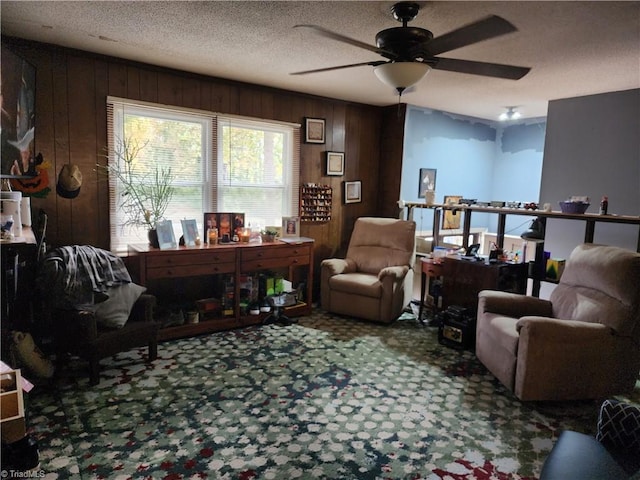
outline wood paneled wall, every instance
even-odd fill
[[[301,234],[316,239],[316,261],[344,253],[355,219],[361,216],[382,214],[381,206],[389,202],[382,190],[399,190],[401,157],[391,158],[402,144],[402,139],[395,138],[400,120],[395,105],[393,111],[380,108],[177,71],[3,36],[3,40],[37,67],[36,118],[36,150],[42,153],[48,165],[52,191],[45,199],[31,199],[34,211],[42,207],[50,215],[47,236],[50,245],[89,244],[109,249],[108,187],[103,179],[99,181],[95,169],[96,161],[106,148],[106,99],[107,95],[151,102],[303,124],[304,117],[326,118],[326,145],[302,144],[300,181],[332,185],[334,198],[331,221],[323,224],[302,224]],[[83,174],[83,183],[80,195],[71,201],[55,194],[55,181],[62,166],[68,163],[78,164]],[[345,152],[345,176],[325,176],[325,154],[327,150]],[[362,180],[362,203],[345,205],[343,182]],[[379,169],[384,115],[393,119],[394,124],[387,132],[397,144],[383,155],[384,170]]]

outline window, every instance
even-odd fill
[[[255,226],[280,225],[281,217],[298,214],[298,200],[300,129],[298,125],[262,121],[239,117],[219,116],[212,113],[123,100],[110,97],[107,102],[108,126],[109,162],[113,161],[115,152],[122,140],[133,141],[142,148],[132,168],[146,179],[158,169],[172,169],[174,194],[165,214],[165,219],[171,219],[177,239],[182,235],[180,219],[196,219],[199,233],[203,235],[203,212],[245,212],[245,222]],[[121,187],[114,176],[109,177],[110,225],[111,251],[125,252],[129,243],[144,243],[148,241],[146,227],[127,224],[126,212],[121,207]]]
[[[299,169],[296,162],[292,162],[295,146],[294,131],[290,126],[251,121],[245,119],[220,117],[218,120],[217,211],[228,212],[244,212],[247,225],[257,226],[280,225],[282,217],[293,215],[297,210]]]

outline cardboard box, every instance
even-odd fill
[[[559,281],[565,268],[566,260],[560,259],[548,258],[546,264],[546,280]]]
[[[10,370],[2,373],[0,377],[0,382],[2,389],[0,396],[0,429],[2,432],[3,441],[11,443],[20,439],[26,435],[26,429],[22,382],[20,370]]]

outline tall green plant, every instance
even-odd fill
[[[127,138],[123,139],[117,139],[114,154],[105,165],[98,164],[98,169],[108,175],[112,175],[118,180],[120,188],[120,196],[118,205],[125,214],[126,220],[122,226],[144,226],[150,229],[155,228],[157,222],[162,220],[175,192],[173,185],[174,177],[170,168],[156,167],[151,172],[145,172],[136,167],[137,159],[148,142],[141,145],[136,139]]]

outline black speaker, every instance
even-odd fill
[[[451,305],[442,313],[438,331],[438,340],[440,344],[453,348],[460,349],[475,350],[476,318],[468,309],[455,305]]]

